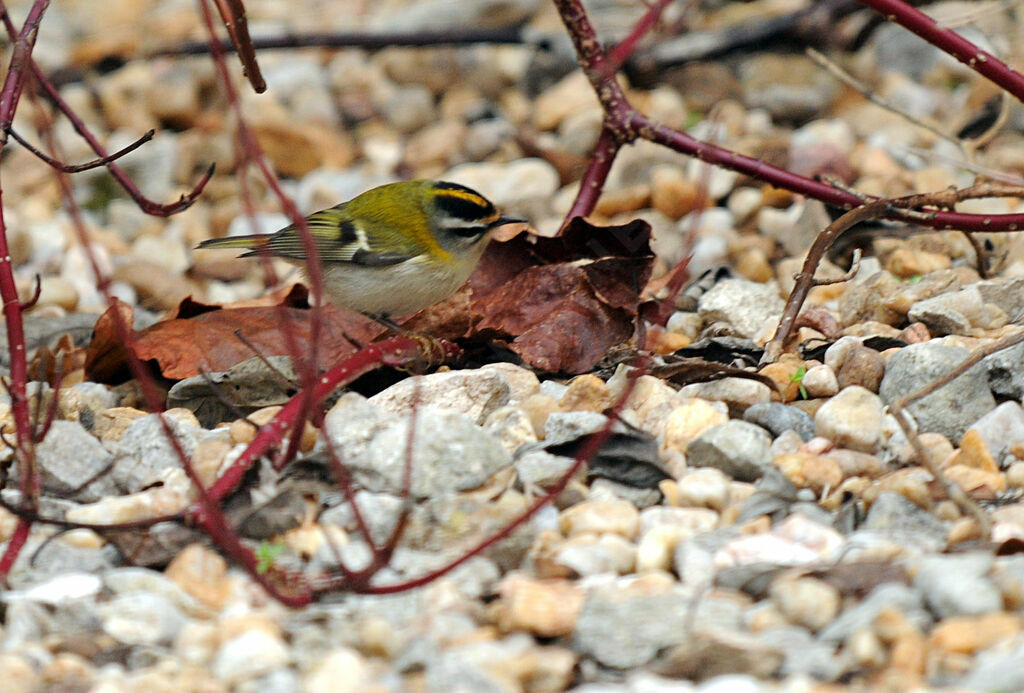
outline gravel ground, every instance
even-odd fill
[[[629,389],[629,368],[557,379],[505,363],[408,379],[371,396],[344,393],[302,440],[304,464],[280,480],[264,469],[231,517],[271,565],[317,572],[370,560],[355,514],[326,471],[328,442],[348,465],[371,537],[386,539],[400,510],[410,422],[415,426],[410,520],[382,582],[401,582],[442,566],[510,522],[569,467],[572,442],[605,427],[607,408],[627,395],[613,449],[513,534],[426,587],[391,596],[340,594],[296,610],[277,603],[193,529],[170,523],[110,536],[36,526],[1,595],[0,662],[5,691],[483,691],[690,692],[1024,689],[1024,502],[1024,344],[995,354],[911,407],[923,447],[945,477],[983,507],[991,524],[991,539],[918,458],[888,406],[1017,328],[1024,313],[1024,245],[1017,234],[989,234],[990,277],[980,278],[973,246],[956,231],[871,239],[852,279],[815,288],[808,299],[820,324],[799,328],[800,341],[828,345],[759,369],[776,387],[740,377],[682,386],[645,374]],[[576,174],[601,130],[601,108],[560,37],[549,54],[524,46],[413,49],[268,51],[259,55],[270,89],[257,97],[238,80],[246,118],[302,212],[321,209],[390,179],[432,176],[472,186],[543,233],[553,234],[576,194]],[[144,326],[190,295],[207,302],[239,302],[267,291],[258,266],[192,250],[203,239],[249,229],[235,170],[232,120],[207,57],[137,59],[62,86],[62,95],[116,149],[156,127],[156,137],[122,162],[146,194],[164,202],[177,198],[215,160],[219,171],[194,207],[167,220],[144,215],[97,170],[73,178],[99,265]],[[802,56],[773,49],[667,71],[659,87],[630,90],[638,107],[662,122],[807,175],[830,174],[866,193],[896,195],[971,184],[978,170],[1020,177],[1022,108],[1012,106],[1005,128],[967,164],[956,144],[859,96]],[[592,220],[617,224],[641,217],[653,226],[657,276],[685,257],[692,233],[691,275],[728,267],[677,300],[678,310],[652,339],[661,355],[710,339],[756,352],[771,336],[808,244],[831,219],[823,205],[640,141],[619,155]],[[58,420],[37,450],[47,512],[77,522],[123,522],[181,510],[194,494],[156,416],[140,408],[136,387],[67,381],[59,392],[36,383],[42,402],[57,397]],[[27,318],[31,346],[69,331],[81,345],[105,304],[46,165],[12,143],[3,158],[5,211],[18,280],[26,298],[41,275],[40,301]],[[44,19],[35,56],[47,71],[113,54],[132,57],[204,35],[193,2],[110,0],[101,15],[88,3],[53,5]],[[348,0],[327,4],[247,3],[253,34],[366,27],[412,30],[523,19],[537,34],[564,35],[554,9],[543,1]],[[842,63],[890,102],[955,129],[977,114],[993,92],[976,77],[896,27],[884,27]],[[212,428],[178,407],[166,416],[203,479],[211,482],[253,437],[243,422]],[[990,3],[964,32],[997,52],[1014,43],[1019,24]],[[714,27],[805,5],[763,0],[706,10],[700,20]],[[644,10],[641,2],[588,2],[602,36],[615,36]],[[272,231],[287,223],[263,181],[248,176],[258,224]],[[66,121],[54,130],[68,161],[91,158]],[[963,212],[1020,213],[1021,199],[966,202]],[[32,105],[24,101],[14,128],[32,133]],[[0,540],[9,541],[17,519],[0,511]],[[818,274],[839,277],[846,269],[826,261]],[[265,423],[277,408],[249,417]]]

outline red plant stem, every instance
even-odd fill
[[[933,19],[919,10],[900,0],[858,0],[862,4],[884,15],[886,19],[902,26],[947,53],[1007,91],[1019,100],[1024,102],[1024,77],[993,55],[981,49],[952,30],[940,27]]]
[[[17,291],[2,204],[0,204],[0,297],[2,301],[10,359],[10,379],[9,390],[16,435],[15,446],[17,462],[25,490],[23,504],[34,510],[36,506],[40,481],[36,472],[31,450],[32,432],[26,389],[28,375],[26,345],[21,306]],[[0,95],[0,147],[8,142],[6,132],[14,119],[41,19],[48,4],[47,0],[35,1],[15,42],[11,60]],[[12,562],[18,551],[11,542],[3,559],[13,550]],[[7,9],[3,7],[3,15],[8,22]]]
[[[457,357],[460,352],[458,347],[448,342],[405,336],[396,336],[364,347],[320,377],[312,390],[311,397],[315,403],[319,403],[337,388],[382,365],[403,365],[411,360],[425,358],[431,362],[440,362]],[[235,488],[253,462],[282,440],[286,430],[293,425],[303,406],[304,394],[300,392],[282,408],[271,422],[263,426],[244,452],[236,461],[209,489],[209,497],[216,502]],[[198,512],[198,508],[194,508],[189,512]]]
[[[114,178],[144,212],[156,216],[169,216],[190,207],[200,194],[213,175],[212,165],[188,194],[182,196],[175,202],[166,205],[157,203],[144,196],[126,174],[114,163],[110,162],[105,165]],[[39,66],[30,58],[29,63],[35,80],[50,101],[68,118],[75,130],[99,157],[104,158],[111,156],[92,134],[70,106],[63,100],[55,86],[51,83]],[[17,32],[10,17],[1,1],[0,19],[12,40],[16,38]]]
[[[631,56],[639,42],[655,25],[665,9],[674,0],[655,0],[648,8],[644,15],[635,25],[628,35],[615,46],[607,52],[609,72],[604,76],[613,76]]]
[[[594,210],[612,165],[620,147],[619,143],[610,129],[603,126],[589,161],[588,166],[580,182],[578,193],[563,223],[563,228],[575,217],[588,215]]]
[[[18,522],[3,554],[0,558],[0,581],[5,583],[16,559],[28,538],[33,521],[24,517],[19,517]]]
[[[714,165],[720,166],[841,208],[850,209],[864,204],[864,200],[850,193],[690,136],[651,120],[632,106],[615,78],[607,75],[609,61],[602,51],[599,40],[588,18],[580,0],[553,0],[573,41],[584,72],[590,81],[605,112],[605,126],[620,146],[640,137]],[[919,224],[934,228],[994,232],[1024,230],[1024,214],[984,215],[937,211],[926,219],[915,220]],[[1004,65],[997,72],[1006,77],[1013,72]],[[990,65],[996,58],[988,57],[983,64]],[[892,5],[903,5],[892,0],[887,1]],[[878,198],[864,196],[869,202]],[[899,217],[894,211],[888,218]]]
[[[305,268],[310,281],[313,303],[309,318],[310,322],[309,351],[304,356],[291,332],[285,335],[286,344],[296,363],[296,371],[300,374],[303,405],[299,416],[294,419],[294,431],[283,459],[293,459],[296,454],[304,422],[310,419],[314,405],[312,393],[319,369],[319,348],[323,322],[321,307],[323,303],[323,278],[318,249],[305,219],[299,212],[292,199],[283,191],[276,176],[267,163],[257,140],[243,117],[240,99],[229,74],[224,53],[217,39],[213,16],[207,0],[201,0],[199,4],[210,39],[210,49],[219,78],[234,112],[237,125],[237,135],[247,159],[256,163],[268,185],[277,197],[283,210],[298,230],[306,257]]]

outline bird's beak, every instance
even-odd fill
[[[490,224],[490,227],[493,228],[501,226],[508,224],[519,223],[527,223],[529,222],[525,219],[510,217],[506,217],[502,216]]]

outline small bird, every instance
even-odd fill
[[[491,229],[524,220],[502,216],[491,202],[474,190],[455,183],[422,179],[383,185],[369,190],[344,203],[309,215],[305,219],[320,257],[326,298],[332,303],[363,314],[394,329],[389,317],[409,314],[439,302],[457,292],[475,269],[488,243]],[[296,226],[290,225],[272,234],[261,234],[214,239],[201,242],[197,248],[247,248],[240,258],[264,255],[283,258],[301,267],[308,277],[306,248]]]

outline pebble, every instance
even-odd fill
[[[500,372],[494,369],[477,369],[445,372],[407,378],[371,397],[366,401],[387,411],[402,414],[420,407],[433,410],[448,410],[464,414],[477,424],[483,424],[489,415],[510,402],[510,388],[508,382]]]
[[[841,604],[841,595],[835,587],[815,578],[805,577],[793,579],[778,579],[771,586],[771,597],[781,612],[793,623],[817,631],[832,622],[838,614]]]
[[[975,366],[945,386],[910,405],[907,411],[916,419],[920,431],[938,431],[953,441],[959,441],[963,434],[976,420],[997,407],[988,386],[984,369]],[[909,345],[889,359],[879,393],[886,403],[914,392],[936,378],[949,372],[970,354],[966,349],[933,341]]]
[[[498,627],[504,632],[523,630],[545,638],[564,637],[572,634],[583,606],[585,594],[581,587],[572,581],[555,579],[539,580],[515,573],[505,577],[498,586],[500,601],[497,617]]]
[[[756,424],[768,430],[776,439],[787,431],[794,431],[804,441],[810,440],[815,434],[814,419],[803,411],[794,407],[788,406],[778,402],[765,402],[752,405],[743,413],[743,419],[748,422]]]
[[[695,398],[724,403],[728,406],[730,416],[741,416],[750,407],[759,403],[765,403],[771,400],[771,389],[763,383],[751,379],[730,377],[703,383],[696,383],[684,386],[678,392],[679,396],[686,398]]]
[[[783,300],[779,297],[777,289],[773,283],[761,284],[742,279],[727,279],[721,281],[701,296],[698,302],[698,311],[705,324],[720,321],[727,323],[742,337],[753,338],[761,332],[767,323],[777,324],[783,308]]]
[[[286,665],[289,660],[288,648],[280,637],[261,629],[254,629],[240,634],[224,642],[217,651],[212,664],[212,671],[217,678],[230,685],[262,676]]]
[[[1002,598],[994,583],[988,576],[993,564],[992,554],[985,552],[972,552],[958,555],[935,555],[922,557],[917,566],[917,573],[914,579],[914,586],[922,592],[930,608],[941,618],[965,615],[976,615],[1000,611],[1002,607]]]
[[[635,538],[639,529],[639,514],[634,504],[624,501],[589,501],[577,504],[562,513],[559,520],[559,527],[563,534],[570,537],[577,534],[593,534],[613,533],[629,539]]]
[[[771,438],[762,428],[744,421],[733,420],[707,430],[691,442],[687,449],[687,458],[690,465],[697,467],[710,467],[718,469],[730,477],[742,481],[752,481],[761,477],[771,464],[770,450]]]
[[[831,440],[838,446],[871,453],[877,450],[880,440],[882,422],[883,404],[880,398],[868,389],[854,385],[845,388],[819,408],[814,418],[817,434]]]
[[[836,375],[837,385],[841,389],[851,386],[859,386],[873,392],[877,393],[885,373],[885,361],[881,354],[873,349],[856,344],[850,348]]]
[[[707,508],[721,512],[730,503],[730,478],[720,470],[710,467],[692,469],[675,482],[673,492],[670,501],[673,505],[686,507]]]
[[[729,420],[727,408],[720,402],[711,402],[700,399],[694,399],[673,410],[666,419],[664,426],[664,447],[685,452],[689,443],[710,428],[724,424]]]
[[[836,394],[840,389],[836,373],[828,365],[822,364],[807,369],[800,382],[809,398],[830,397]]]
[[[413,453],[411,491],[414,496],[422,498],[437,496],[455,490],[464,490],[478,487],[497,471],[510,465],[511,457],[503,445],[462,413],[444,410],[422,409],[416,411],[415,416],[401,416],[377,407],[365,400],[343,398],[325,415],[324,432],[330,439],[334,449],[356,479],[368,490],[401,494],[407,461],[410,422],[415,422],[415,443]]]
[[[113,457],[94,436],[85,430],[77,421],[53,421],[45,438],[35,447],[36,459],[44,491],[62,497],[72,498],[82,502],[95,501],[116,491],[114,481],[108,473]]]

